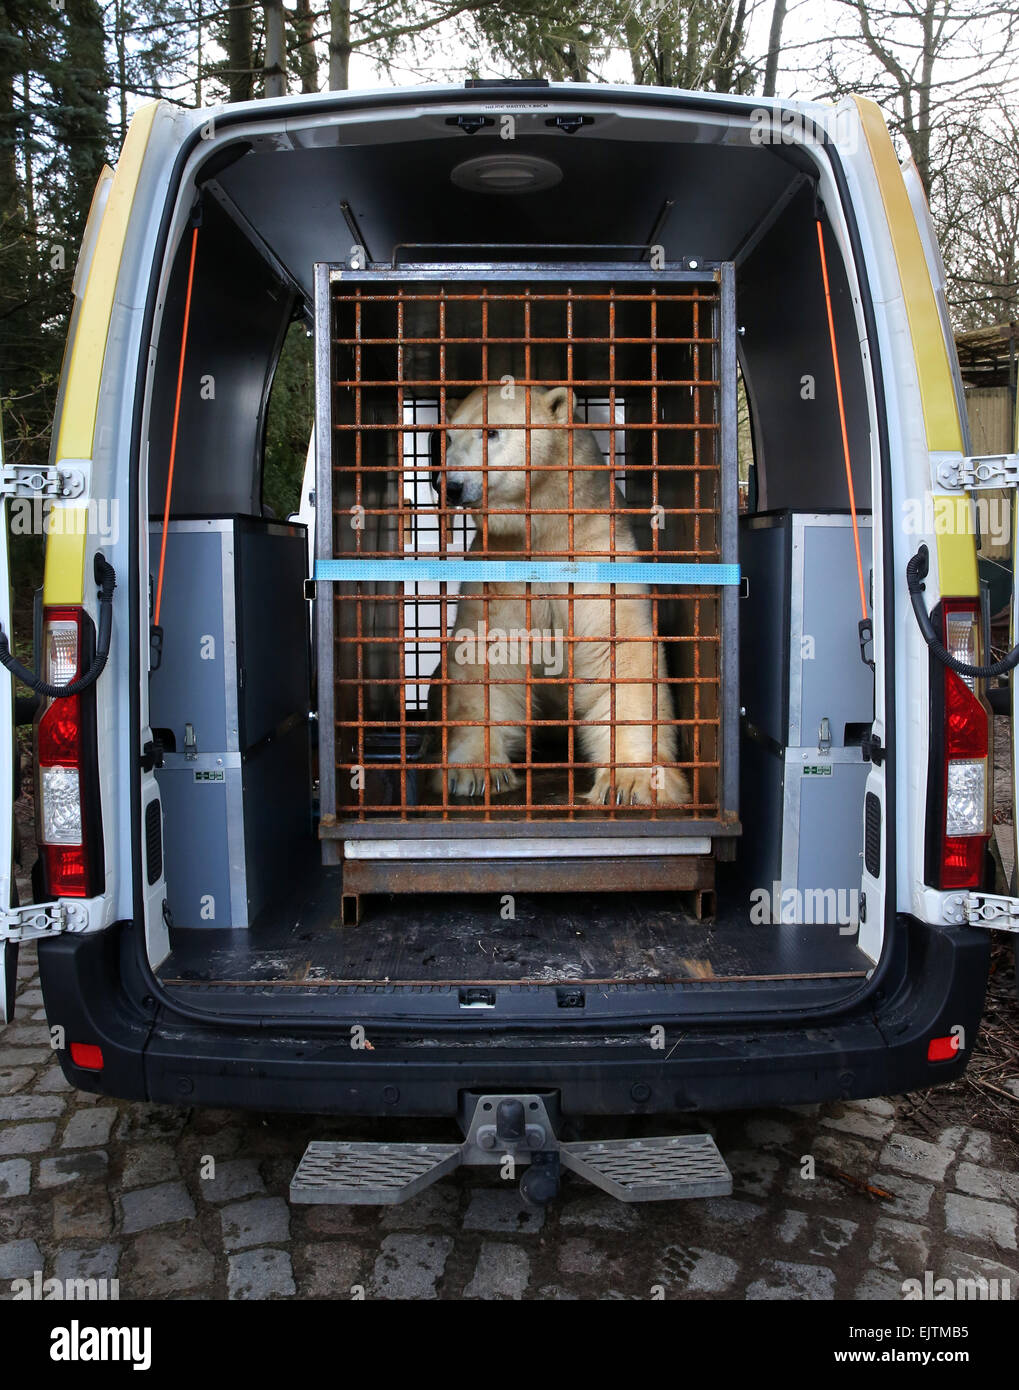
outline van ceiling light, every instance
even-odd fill
[[[476,192],[510,194],[533,192],[553,187],[562,180],[562,169],[550,160],[524,154],[507,154],[482,155],[465,161],[453,168],[450,179],[459,187]]]

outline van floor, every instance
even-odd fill
[[[172,928],[170,953],[157,972],[165,985],[180,987],[244,987],[256,984],[308,988],[366,984],[514,984],[734,982],[851,982],[866,975],[873,964],[836,925],[757,925],[747,922],[745,893],[739,896],[741,918],[723,899],[713,920],[699,921],[676,893],[516,894],[513,919],[502,920],[498,894],[374,896],[362,900],[362,917],[358,927],[340,926],[340,869],[317,866],[305,877],[303,889],[286,903],[262,913],[250,929]]]

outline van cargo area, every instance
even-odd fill
[[[861,991],[883,951],[880,803],[866,792],[876,676],[859,624],[870,615],[873,410],[845,230],[822,160],[803,143],[755,142],[746,122],[704,106],[621,105],[566,124],[557,102],[521,107],[507,141],[485,105],[407,104],[252,119],[190,161],[160,303],[148,423],[148,541],[154,632],[149,702],[158,794],[144,806],[148,957],[164,986],[206,1009],[328,1015],[352,997],[379,1016],[437,1016],[451,1005],[528,1018],[570,1008],[592,1015],[829,1006]],[[287,521],[261,506],[266,424],[277,361],[295,322],[315,336],[314,505]]]

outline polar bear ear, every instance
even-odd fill
[[[576,403],[575,396],[571,388],[560,386],[549,389],[545,394],[544,404],[553,419],[565,421],[572,419]]]

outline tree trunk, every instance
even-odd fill
[[[774,0],[774,6],[772,15],[764,80],[763,93],[764,97],[775,97],[777,78],[781,49],[782,33],[788,0]]]
[[[127,104],[126,43],[123,0],[117,0],[115,8],[115,40],[118,82],[119,126],[119,140],[121,149],[126,139],[128,125]]]
[[[32,141],[32,121],[30,75],[27,69],[23,76],[23,108],[24,114],[23,137],[24,187],[25,194],[24,198],[27,230],[30,237],[34,239],[36,228],[34,173]]]
[[[301,93],[313,93],[318,91],[318,56],[313,38],[314,30],[314,20],[310,0],[297,0],[293,22],[295,32],[300,45],[298,49],[298,67],[301,78]]]
[[[282,0],[264,0],[265,28],[264,94],[266,98],[283,97],[286,92],[286,55],[284,22]]]
[[[589,53],[586,45],[575,41],[567,43],[562,46],[562,59],[566,80],[577,82],[586,82],[588,78],[587,66],[589,59]]]
[[[624,30],[631,63],[631,67],[634,83],[639,85],[644,83],[643,29],[640,23],[631,10],[627,15],[624,25]]]
[[[231,3],[227,19],[227,39],[229,82],[229,101],[233,103],[252,100],[253,94],[252,12],[250,5]]]
[[[347,90],[349,85],[349,62],[351,50],[350,5],[349,0],[330,0],[329,90]]]
[[[108,156],[112,133],[108,119],[106,95],[113,81],[107,64],[102,12],[97,0],[66,0],[63,39],[53,71],[52,85],[54,102],[52,121],[54,144],[61,152],[65,183],[64,200],[65,212],[59,233],[70,265],[74,265],[71,253],[80,243],[95,186]]]
[[[934,0],[926,0],[922,21],[923,44],[915,130],[915,136],[910,142],[914,158],[926,193],[930,197],[931,175],[931,95],[934,62],[937,55],[937,45],[934,34],[935,10]]]
[[[196,96],[195,107],[200,109],[203,103],[202,70],[203,42],[203,16],[201,0],[198,0],[196,39]]]

